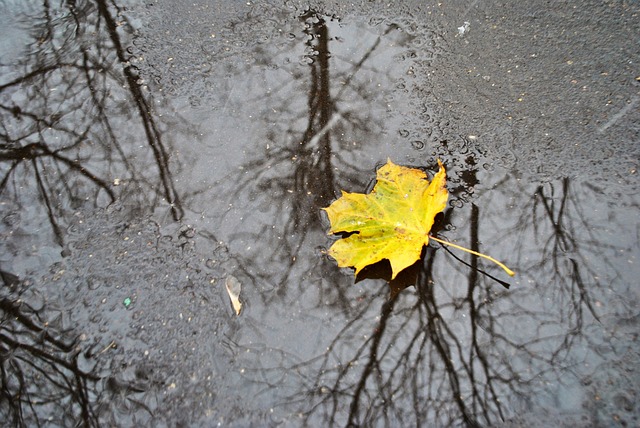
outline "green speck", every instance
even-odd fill
[[[124,307],[128,308],[132,302],[131,298],[128,297],[123,300]]]

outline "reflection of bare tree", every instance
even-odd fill
[[[490,302],[496,298],[492,283],[483,282],[479,276],[477,258],[472,258],[469,265],[466,292],[459,283],[453,287],[458,291],[446,292],[435,278],[433,270],[437,252],[431,246],[426,253],[424,265],[419,275],[415,299],[412,304],[400,303],[402,295],[395,295],[383,304],[370,336],[356,347],[349,347],[350,356],[340,361],[334,360],[336,354],[342,355],[357,336],[356,331],[368,330],[364,325],[369,321],[355,320],[333,339],[330,349],[342,349],[327,354],[316,373],[321,373],[309,388],[315,404],[306,416],[309,423],[319,418],[329,424],[354,426],[373,424],[391,426],[424,422],[437,425],[483,426],[504,418],[503,403],[505,394],[523,396],[527,386],[509,363],[508,355],[522,345],[504,337],[491,326],[500,324],[500,319],[493,319]],[[473,204],[470,221],[472,249],[478,250],[479,209]],[[459,324],[459,319],[469,320],[463,329]],[[476,178],[472,167],[466,176]]]
[[[533,208],[533,226],[535,230],[539,227],[538,212],[538,203],[543,209],[543,218],[547,218],[553,232],[544,244],[544,256],[552,262],[552,267],[562,281],[560,285],[566,290],[566,295],[570,297],[570,303],[569,307],[575,321],[575,331],[581,331],[583,323],[583,310],[585,309],[597,319],[596,313],[586,284],[583,279],[582,269],[587,269],[588,273],[594,276],[595,272],[590,271],[588,260],[582,258],[576,248],[578,244],[571,231],[574,227],[571,223],[575,221],[587,224],[587,220],[580,207],[572,197],[570,193],[570,179],[565,177],[562,181],[562,191],[557,209],[556,205],[555,186],[550,186],[550,193],[547,197],[545,187],[540,185],[536,191]],[[565,211],[569,203],[572,203],[575,214],[571,216],[567,216]],[[578,257],[569,257],[565,259],[564,255],[576,252]],[[597,242],[593,234],[590,241]],[[587,231],[593,231],[588,226]],[[565,274],[568,269],[569,275]],[[560,266],[561,262],[565,266]]]
[[[511,417],[518,406],[532,406],[548,392],[546,384],[572,383],[571,374],[578,376],[583,346],[600,354],[604,349],[586,334],[586,327],[598,319],[593,296],[603,292],[598,272],[588,260],[602,256],[605,266],[611,266],[610,278],[617,274],[607,254],[621,251],[614,244],[603,244],[597,237],[597,229],[583,212],[586,202],[597,197],[571,191],[570,180],[563,179],[558,194],[555,184],[540,185],[515,226],[491,230],[489,224],[503,208],[499,196],[492,199],[493,204],[469,204],[449,213],[451,224],[460,224],[455,235],[466,230],[473,250],[482,251],[481,242],[507,243],[517,248],[509,262],[514,264],[522,281],[511,290],[505,290],[488,275],[480,275],[483,263],[473,256],[462,265],[442,251],[428,248],[415,292],[408,290],[383,301],[387,293],[384,287],[363,297],[321,355],[303,362],[295,362],[265,369],[275,378],[296,373],[298,383],[288,401],[296,413],[302,410],[306,424],[399,426],[416,424],[482,426],[491,425]],[[476,160],[467,157],[464,171],[458,171],[460,193],[467,199],[473,199],[473,187],[480,183]],[[520,195],[532,194],[521,188]]]
[[[23,18],[29,24],[32,42],[28,53],[19,64],[1,64],[2,69],[12,71],[0,85],[0,194],[11,213],[3,214],[3,228],[8,227],[12,238],[1,243],[17,250],[4,252],[4,257],[13,257],[19,263],[29,250],[14,229],[52,231],[55,245],[66,246],[66,227],[74,211],[109,204],[119,197],[125,197],[128,204],[154,208],[164,199],[175,221],[184,215],[180,198],[174,186],[167,141],[138,80],[135,68],[122,40],[127,25],[114,5],[103,0],[90,1],[44,2]],[[113,414],[146,407],[130,396],[145,389],[114,377],[98,375],[94,358],[104,350],[83,347],[70,330],[62,327],[63,308],[55,318],[23,296],[11,292],[20,282],[16,277],[3,271],[1,276],[5,283],[0,298],[0,352],[2,383],[0,387],[0,418],[15,426],[37,426],[46,423],[62,426],[97,426],[103,423],[102,414],[110,421]],[[49,244],[49,238],[43,235],[35,248]]]
[[[152,151],[159,174],[161,184],[160,188],[170,206],[174,220],[178,220],[183,216],[183,211],[178,194],[174,187],[171,171],[169,167],[169,155],[162,139],[162,135],[151,113],[151,107],[142,93],[135,70],[128,64],[129,58],[125,51],[118,34],[116,21],[109,11],[105,0],[96,0],[100,16],[104,19],[109,36],[116,54],[120,63],[124,65],[124,74],[144,129],[147,142]]]
[[[143,403],[136,400],[136,395],[147,390],[149,381],[123,379],[121,374],[104,374],[104,364],[107,360],[100,361],[101,354],[110,350],[114,342],[105,348],[77,337],[76,326],[66,329],[64,309],[51,302],[45,302],[42,295],[8,272],[0,271],[3,283],[0,292],[0,418],[8,426],[24,427],[48,424],[58,426],[81,426],[94,427],[122,423],[116,421],[120,412],[125,412],[125,418],[138,412],[150,414],[149,408]]]
[[[13,200],[17,209],[34,210],[33,196],[45,207],[49,224],[58,245],[64,245],[63,226],[68,211],[84,205],[94,206],[111,203],[116,197],[115,186],[120,185],[121,193],[134,195],[145,204],[155,204],[158,197],[164,198],[170,206],[174,220],[182,216],[180,200],[175,190],[169,165],[168,149],[140,86],[136,73],[121,41],[122,22],[118,23],[104,0],[64,3],[58,6],[45,2],[38,11],[24,19],[33,24],[31,54],[23,61],[20,75],[0,85],[0,191],[4,197]],[[149,173],[147,167],[131,161],[145,159],[145,153],[132,148],[137,126],[122,125],[136,116],[128,113],[132,102],[158,173]],[[4,64],[5,69],[14,65]]]
[[[307,36],[306,49],[310,75],[307,90],[307,113],[306,125],[301,133],[295,129],[287,130],[292,142],[281,145],[279,139],[284,136],[273,135],[269,137],[275,147],[269,151],[267,155],[249,163],[244,167],[254,173],[244,178],[243,185],[254,182],[258,183],[260,191],[268,191],[270,196],[276,200],[291,201],[291,205],[286,208],[291,217],[286,231],[318,227],[317,209],[327,205],[335,196],[336,179],[335,174],[336,164],[341,167],[349,164],[340,161],[343,153],[334,150],[331,136],[345,132],[345,121],[349,121],[348,125],[357,128],[364,125],[354,120],[349,120],[344,112],[339,111],[336,100],[331,91],[329,32],[325,18],[313,11],[309,11],[300,17],[305,24],[304,32]],[[287,170],[284,174],[271,174],[270,169],[281,165],[286,166]],[[356,171],[345,179],[361,181]],[[356,74],[358,65],[354,65],[352,74]]]
[[[414,294],[396,294],[377,309],[375,304],[389,292],[384,288],[360,301],[357,310],[350,309],[347,293],[336,285],[340,278],[331,276],[335,268],[312,267],[333,279],[325,288],[316,282],[322,293],[332,294],[331,305],[344,308],[349,320],[330,342],[325,353],[305,362],[295,362],[289,367],[256,367],[254,380],[268,388],[278,383],[259,379],[284,379],[287,373],[298,373],[298,383],[288,401],[302,410],[307,424],[351,425],[381,425],[394,426],[428,421],[437,425],[463,424],[473,426],[490,424],[505,418],[505,402],[526,395],[530,377],[522,376],[517,362],[509,359],[514,353],[530,362],[546,363],[535,351],[536,341],[523,344],[505,334],[504,322],[512,316],[536,316],[535,310],[516,305],[512,313],[495,312],[495,306],[509,301],[511,294],[495,290],[496,284],[489,276],[479,276],[478,261],[473,257],[463,273],[467,283],[449,284],[441,274],[434,272],[435,250],[430,247]],[[285,239],[270,239],[271,231],[264,227],[259,239],[277,243],[271,257],[292,260],[288,270],[255,280],[290,285],[296,256],[308,233],[321,226],[315,213],[330,202],[341,182],[351,181],[352,186],[371,174],[355,170],[342,158],[352,150],[331,137],[344,132],[346,126],[365,127],[366,121],[358,122],[356,114],[343,112],[338,108],[340,91],[333,95],[330,87],[329,62],[330,56],[328,27],[323,17],[310,11],[301,17],[307,25],[307,48],[310,71],[306,128],[284,145],[275,134],[269,137],[270,148],[263,156],[243,167],[247,173],[237,188],[244,189],[258,183],[256,198],[266,194],[276,207],[275,219],[284,219],[283,229],[276,232]],[[463,162],[453,194],[469,200],[477,183],[478,160],[470,153]],[[478,250],[480,210],[473,204],[469,221],[472,249]],[[341,80],[348,86],[356,81],[354,77],[378,45],[379,38]],[[269,348],[269,353],[281,355],[283,360],[295,359],[283,350]],[[266,349],[238,343],[237,347],[265,354]],[[353,171],[354,177],[340,177],[340,170]],[[443,151],[451,150],[443,141]],[[322,294],[323,305],[329,304]]]
[[[556,337],[540,337],[524,342],[507,334],[509,320],[524,317],[537,318],[537,311],[511,302],[512,294],[495,288],[495,283],[477,274],[477,261],[472,258],[467,274],[466,288],[462,282],[454,284],[434,273],[434,262],[445,262],[429,247],[414,295],[400,294],[383,304],[375,320],[371,314],[374,309],[369,307],[367,316],[352,321],[331,343],[330,350],[315,371],[319,375],[308,387],[313,402],[306,416],[308,423],[319,422],[348,426],[366,425],[393,426],[426,422],[439,426],[452,425],[481,426],[490,425],[506,418],[505,408],[510,403],[531,393],[531,379],[551,368],[553,353],[538,353],[542,342],[554,347],[556,352],[568,350],[568,345]],[[479,208],[472,206],[470,224],[471,239],[477,249],[479,220]],[[496,310],[507,302],[514,305],[508,312]],[[529,372],[523,371],[523,361],[530,365]],[[358,340],[364,333],[366,340]]]
[[[352,141],[344,141],[339,134],[367,129],[371,122],[340,104],[340,95],[349,90],[367,100],[367,86],[355,77],[366,67],[380,40],[372,44],[344,71],[332,72],[331,64],[340,59],[331,54],[330,21],[310,11],[303,15],[309,79],[303,81],[306,108],[293,114],[282,133],[267,131],[267,153],[246,165],[235,196],[259,199],[250,206],[269,206],[271,223],[247,238],[273,250],[256,261],[240,256],[219,255],[224,262],[231,260],[254,282],[280,285],[281,293],[261,293],[263,303],[256,335],[268,335],[269,312],[302,295],[302,288],[319,290],[314,299],[323,303],[317,325],[305,326],[305,332],[339,324],[339,331],[327,340],[327,350],[301,362],[293,346],[273,346],[244,338],[252,313],[238,320],[238,337],[227,335],[235,362],[244,358],[241,375],[264,385],[263,394],[278,394],[283,384],[292,388],[288,408],[304,417],[309,425],[490,425],[510,415],[512,401],[536,396],[535,379],[558,381],[555,370],[572,363],[571,351],[586,340],[583,327],[595,314],[594,294],[600,286],[596,271],[589,267],[589,244],[600,243],[582,209],[587,204],[565,179],[557,196],[557,185],[541,185],[516,226],[506,230],[508,240],[498,232],[483,232],[488,219],[497,218],[489,204],[475,203],[479,161],[470,155],[460,162],[452,194],[465,197],[447,222],[461,225],[455,236],[469,236],[472,249],[478,250],[488,234],[494,242],[518,242],[518,271],[537,287],[520,286],[508,292],[478,271],[482,264],[472,257],[465,268],[436,248],[428,248],[417,286],[387,300],[386,285],[369,282],[361,295],[337,285],[348,281],[317,257],[297,258],[311,240],[309,234],[320,229],[318,210],[332,199],[337,188],[361,187],[371,171],[362,173],[351,165]],[[134,67],[128,65],[122,73],[111,65],[129,60],[119,40],[121,28],[105,2],[66,3],[62,23],[54,23],[50,8],[43,15],[43,26],[36,29],[44,49],[26,65],[22,77],[2,85],[2,191],[27,206],[31,196],[20,188],[32,186],[49,213],[49,222],[60,244],[64,242],[60,216],[72,205],[103,200],[106,204],[118,196],[111,182],[125,176],[122,192],[141,203],[161,197],[171,204],[173,218],[181,218],[180,199],[172,186],[168,147],[138,84]],[[95,376],[78,368],[84,356],[67,336],[30,307],[0,302],[0,346],[3,368],[2,410],[12,422],[45,399],[46,393],[66,399],[74,413],[60,425],[81,420],[92,425],[96,419],[93,401]],[[131,148],[123,142],[123,127],[115,112],[124,113],[130,104],[114,102],[114,95],[123,85],[135,102],[134,110],[140,119],[150,161],[160,171],[153,175],[133,165]],[[146,389],[110,378],[104,382],[108,398],[124,413],[137,404],[129,397]],[[70,58],[63,49],[53,49],[53,27],[68,28],[67,44],[81,43],[82,61]],[[23,81],[31,85],[28,101],[10,98]],[[107,29],[105,39],[84,41],[88,30]],[[195,232],[185,227],[178,242],[186,250]],[[96,5],[97,21],[87,25],[84,12]],[[34,385],[45,385],[35,392],[30,389],[30,372],[43,375]],[[459,155],[440,144],[453,163]],[[214,243],[218,234],[208,230],[202,234]],[[551,298],[547,306],[539,304],[538,294]],[[342,89],[332,91],[331,83],[340,79]],[[256,269],[265,259],[271,268]],[[53,88],[63,89],[64,97],[58,97]],[[263,357],[274,363],[268,366],[257,359]],[[4,407],[6,403],[19,403],[21,407]],[[231,271],[231,261],[220,270]],[[287,101],[300,96],[294,90]]]
[[[17,303],[15,298],[4,295],[0,299],[0,363],[1,367],[0,414],[3,421],[14,426],[28,426],[39,425],[44,417],[49,417],[48,423],[58,425],[73,425],[80,420],[86,426],[99,426],[98,419],[94,410],[96,382],[100,379],[95,375],[80,368],[80,360],[88,358],[79,354],[79,350],[70,332],[60,330],[59,323],[52,320],[45,321],[41,310],[37,310],[25,302]]]
[[[522,271],[531,275],[538,286],[536,292],[547,301],[553,302],[554,312],[540,311],[538,318],[541,330],[551,330],[559,317],[566,332],[562,339],[564,345],[551,355],[554,362],[565,359],[570,348],[586,338],[585,328],[591,320],[599,320],[595,306],[596,296],[601,295],[607,283],[602,280],[608,276],[619,277],[612,259],[620,249],[615,242],[604,242],[598,235],[608,227],[617,227],[596,221],[595,211],[589,214],[585,211],[598,197],[597,193],[586,192],[572,185],[570,178],[564,178],[558,183],[551,183],[537,187],[532,198],[525,205],[517,226],[503,232],[511,239],[525,244],[513,251]]]
[[[269,123],[266,139],[269,148],[242,167],[243,175],[234,190],[240,194],[249,190],[256,205],[268,204],[276,223],[266,223],[258,233],[239,232],[235,237],[253,241],[271,241],[274,246],[263,262],[272,265],[282,265],[281,260],[291,260],[284,270],[275,272],[271,270],[252,275],[258,283],[285,284],[295,272],[299,252],[308,240],[308,234],[324,229],[319,211],[330,204],[339,188],[364,187],[363,178],[369,175],[349,158],[360,145],[359,136],[368,134],[376,125],[371,122],[368,111],[354,111],[342,98],[353,98],[366,102],[377,95],[378,89],[367,85],[358,79],[358,73],[375,71],[383,78],[389,78],[374,67],[367,68],[374,52],[381,47],[381,39],[397,27],[390,26],[358,55],[358,59],[344,58],[331,51],[331,26],[336,25],[333,18],[326,17],[313,10],[308,10],[299,17],[304,26],[303,33],[305,38],[304,61],[308,67],[308,78],[300,79],[305,86],[291,92],[279,106],[273,106],[273,93],[260,100],[275,111],[291,113],[275,119],[268,116],[263,119]],[[290,111],[291,105],[295,105],[301,94],[305,94],[306,102],[305,110]],[[343,306],[345,299],[337,286],[329,300]],[[282,121],[282,117],[286,118],[286,124],[279,134],[271,122]],[[341,276],[331,269],[337,282]],[[283,84],[280,91],[292,90]],[[285,288],[280,293],[288,293]],[[317,259],[324,264],[325,260]]]

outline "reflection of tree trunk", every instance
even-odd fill
[[[114,45],[114,49],[120,62],[124,67],[123,71],[125,76],[134,101],[143,124],[148,143],[151,148],[155,158],[164,190],[164,195],[171,207],[172,215],[174,220],[180,220],[184,214],[180,201],[179,196],[173,184],[173,180],[169,164],[169,157],[162,141],[162,136],[151,113],[151,108],[146,101],[137,82],[137,77],[134,73],[133,68],[129,65],[125,65],[128,61],[118,35],[116,22],[110,14],[105,0],[97,0],[98,10],[100,14],[105,20],[107,30]]]
[[[317,45],[320,76],[319,89],[320,89],[318,101],[320,107],[319,128],[322,129],[328,128],[331,116],[335,108],[330,92],[329,71],[329,59],[330,55],[328,45],[329,36],[327,27],[324,20],[320,20],[321,25],[317,29],[318,44]],[[333,190],[334,176],[330,158],[332,153],[330,135],[331,130],[327,129],[322,137],[318,150],[318,161],[314,168],[322,174],[320,180],[325,184],[320,187],[320,194],[317,196],[326,204],[333,196]]]
[[[301,168],[303,175],[303,181],[300,195],[307,194],[305,190],[313,192],[314,210],[327,204],[334,196],[334,174],[331,165],[331,124],[332,116],[335,112],[335,104],[331,96],[330,87],[330,67],[329,34],[325,20],[314,12],[310,11],[301,18],[311,21],[316,20],[306,32],[310,38],[307,43],[308,47],[313,53],[310,57],[311,84],[309,91],[309,119],[307,127],[300,143],[301,149],[299,153],[303,158],[299,161],[305,166]]]
[[[471,344],[472,348],[470,352],[469,377],[475,407],[479,404],[480,410],[487,421],[491,421],[491,416],[488,411],[488,402],[492,401],[495,406],[501,419],[505,420],[499,398],[494,386],[493,377],[491,370],[492,363],[488,360],[485,353],[478,341],[478,306],[475,301],[474,293],[479,284],[478,279],[479,279],[478,256],[471,256],[470,267],[468,278],[467,300],[469,303],[469,324],[471,332]],[[471,249],[476,252],[480,252],[479,243],[479,209],[476,204],[472,204],[470,224],[470,237]],[[483,397],[478,389],[479,379],[486,379],[486,390]],[[482,376],[476,375],[474,357],[474,353],[482,370]]]
[[[381,375],[379,364],[381,360],[378,357],[378,349],[386,328],[387,322],[393,311],[396,299],[394,298],[387,301],[383,304],[379,322],[370,345],[369,359],[361,374],[358,383],[355,388],[349,410],[348,426],[358,426],[359,407],[361,397],[365,389],[367,381],[372,374]]]
[[[479,252],[479,239],[478,235],[479,221],[479,210],[476,204],[472,204],[472,209],[470,223],[470,243],[472,251]],[[470,263],[471,267],[469,272],[468,287],[468,298],[472,299],[474,290],[478,279],[478,257],[472,255]]]
[[[420,298],[420,303],[424,308],[427,316],[426,325],[426,331],[434,350],[440,361],[443,365],[449,382],[451,398],[458,408],[461,416],[467,426],[477,426],[476,418],[466,404],[461,395],[460,378],[464,378],[464,373],[456,368],[453,363],[452,348],[448,341],[452,341],[454,350],[460,347],[457,338],[452,335],[444,319],[439,312],[439,307],[436,301],[434,293],[434,284],[432,280],[432,270],[435,252],[432,248],[427,247],[425,269],[417,286]]]

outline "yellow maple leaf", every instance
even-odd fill
[[[342,192],[342,196],[325,209],[331,224],[329,234],[346,233],[350,235],[333,243],[327,254],[335,259],[340,267],[355,267],[355,276],[365,267],[385,259],[389,260],[392,270],[392,280],[401,271],[416,262],[420,257],[423,245],[428,245],[429,237],[441,243],[455,247],[489,259],[497,263],[511,275],[514,273],[497,261],[487,256],[441,240],[429,235],[435,216],[446,207],[448,192],[446,188],[446,172],[442,162],[438,159],[439,169],[430,183],[424,171],[397,165],[388,160],[386,164],[377,171],[377,182],[370,194],[365,194]]]
[[[341,197],[323,210],[327,212],[331,226],[330,233],[348,232],[352,234],[346,238],[336,241],[328,252],[338,263],[340,267],[354,266],[356,276],[364,267],[385,259],[389,260],[392,270],[392,279],[402,270],[414,263],[420,256],[423,246],[428,244],[430,231],[436,214],[444,210],[448,197],[446,186],[446,173],[443,164],[438,160],[440,169],[430,184],[427,175],[421,170],[399,166],[388,160],[386,164],[377,171],[377,183],[370,194],[348,193],[343,191]]]

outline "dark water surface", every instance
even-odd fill
[[[179,426],[637,426],[640,422],[640,293],[638,164],[640,157],[640,9],[636,1],[516,2],[477,1],[380,3],[159,1],[110,3],[99,0],[51,3],[0,2],[0,208],[0,354],[1,362],[0,419],[8,426]],[[438,157],[447,165],[450,200],[438,234],[445,239],[490,254],[518,272],[514,279],[481,260],[431,244],[418,268],[417,283],[392,296],[384,279],[359,280],[322,253],[331,243],[321,210],[345,190],[359,193],[371,188],[376,168],[388,160],[435,172]],[[240,288],[241,314],[231,307],[227,286]]]

